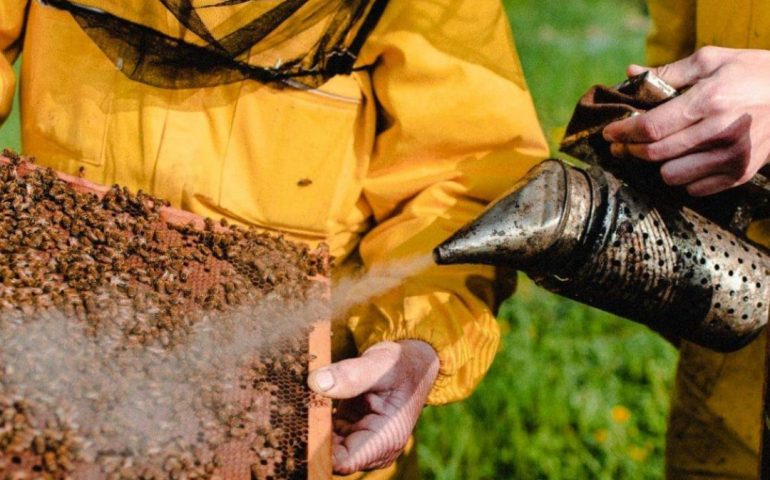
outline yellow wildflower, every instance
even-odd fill
[[[649,449],[633,445],[628,448],[628,454],[631,459],[637,462],[641,462],[645,460],[649,453]]]
[[[612,408],[611,412],[611,416],[613,420],[617,423],[622,424],[628,422],[631,416],[629,409],[621,405],[619,405]]]
[[[608,431],[605,429],[599,429],[601,430],[597,430],[594,434],[594,439],[599,443],[605,443],[608,438]]]

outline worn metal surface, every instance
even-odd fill
[[[596,168],[588,172],[556,161],[547,161],[537,167],[504,198],[495,204],[483,215],[437,248],[435,256],[438,263],[481,263],[510,266],[525,272],[544,288],[564,296],[645,324],[662,333],[680,337],[715,350],[728,351],[739,349],[756,336],[767,320],[770,264],[766,255],[757,248],[688,208],[678,208],[636,192],[608,172]]]
[[[436,258],[443,263],[455,263],[453,259],[460,258],[466,263],[509,264],[519,266],[538,263],[540,254],[547,248],[559,243],[569,243],[571,239],[563,239],[565,230],[572,232],[574,228],[565,226],[567,216],[567,189],[570,182],[568,169],[552,168],[548,161],[534,168],[526,178],[518,184],[492,208],[487,211],[484,222],[476,222],[462,230],[463,242],[448,242],[438,247],[435,252]],[[518,213],[514,217],[509,214],[514,211]],[[507,261],[501,262],[501,257]]]

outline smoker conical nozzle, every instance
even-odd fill
[[[504,265],[516,268],[522,268],[574,245],[584,234],[590,215],[590,206],[567,201],[571,189],[592,189],[587,176],[579,170],[567,167],[560,161],[548,160],[535,167],[502,198],[491,206],[477,219],[460,230],[433,251],[436,264],[458,264],[462,263]],[[589,193],[577,198],[589,198],[593,196]]]

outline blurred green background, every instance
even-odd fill
[[[421,469],[427,479],[662,479],[663,451],[668,399],[676,362],[676,350],[645,328],[548,294],[522,278],[518,294],[504,305],[499,319],[503,334],[501,350],[488,376],[469,400],[459,404],[426,410],[418,428]],[[522,61],[545,131],[554,147],[579,96],[593,83],[615,83],[623,78],[625,66],[631,62],[643,62],[647,21],[642,0],[576,0],[565,2],[534,0],[505,0]],[[19,128],[16,107],[13,115],[0,129],[0,145],[19,149]]]

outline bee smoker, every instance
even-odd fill
[[[654,106],[675,96],[677,91],[647,73],[613,88],[595,86],[580,102],[561,147],[592,166],[585,170],[551,159],[535,167],[508,194],[490,207],[485,213],[434,250],[437,264],[478,263],[505,266],[524,271],[538,284],[555,293],[644,324],[668,336],[678,337],[718,351],[735,351],[750,342],[767,322],[770,264],[766,255],[740,232],[757,213],[755,207],[767,205],[769,197],[764,181],[700,202],[664,185],[655,166],[639,161],[620,162],[609,154],[608,146],[601,137],[601,129],[610,122]]]
[[[737,350],[753,339],[767,321],[768,307],[767,258],[759,249],[692,210],[657,203],[653,198],[634,191],[610,173],[599,169],[583,170],[550,159],[537,166],[506,196],[493,205],[479,218],[458,232],[433,252],[438,264],[475,263],[508,266],[525,272],[539,285],[555,293],[644,324],[664,334],[680,337],[718,351]]]

